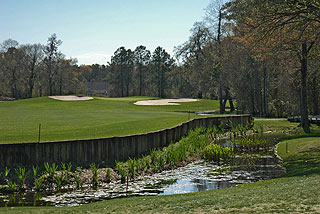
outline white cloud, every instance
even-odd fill
[[[88,52],[90,53],[85,53],[80,55],[74,56],[71,58],[76,58],[78,61],[78,65],[83,65],[83,64],[87,65],[96,64],[96,63],[101,65],[103,64],[107,64],[107,62],[110,62],[111,58],[112,55],[103,53]]]

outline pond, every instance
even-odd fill
[[[33,193],[8,195],[0,195],[0,206],[74,206],[88,203],[116,198],[134,196],[165,195],[178,194],[233,187],[240,184],[273,178],[281,175],[286,171],[279,164],[279,160],[274,154],[255,155],[254,162],[250,164],[243,164],[243,160],[239,161],[236,156],[234,165],[218,165],[214,163],[210,163],[205,161],[198,161],[176,169],[150,175],[137,177],[134,181],[129,181],[128,186],[119,182],[105,183],[99,186],[98,190],[94,190],[88,186],[84,186],[82,190],[51,194],[49,193],[44,193],[41,195]]]

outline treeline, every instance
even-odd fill
[[[173,58],[163,48],[159,47],[152,52],[142,45],[137,47],[133,50],[121,47],[116,50],[109,63],[105,65],[95,65],[77,66],[75,60],[65,58],[58,48],[61,43],[53,34],[48,40],[47,45],[18,45],[14,40],[7,40],[1,45],[0,70],[1,79],[0,86],[0,96],[6,96],[20,98],[58,94],[85,93],[87,82],[107,81],[110,87],[108,91],[108,96],[129,96],[190,97],[220,100],[220,112],[224,114],[228,101],[231,111],[236,109],[256,115],[278,117],[294,115],[302,115],[302,125],[308,132],[308,124],[307,117],[309,113],[315,115],[319,115],[319,97],[320,81],[319,77],[320,59],[320,2],[309,0],[267,1],[252,0],[248,1],[237,0],[225,1],[213,0],[206,9],[205,18],[200,22],[196,22],[191,30],[191,34],[188,41],[176,47]]]
[[[106,79],[111,85],[110,94],[112,96],[130,96],[134,95],[145,96],[152,96],[163,97],[172,95],[166,90],[170,87],[169,78],[170,74],[175,66],[175,60],[161,47],[157,47],[152,54],[146,47],[141,45],[141,46],[136,47],[134,51],[121,47],[117,49],[111,59],[111,61],[108,67],[109,69]]]
[[[62,43],[54,33],[48,40],[46,45],[36,44],[31,44],[21,45],[16,41],[9,39],[5,41],[1,44],[0,59],[0,96],[18,99],[28,98],[41,96],[62,95],[81,93],[87,93],[87,82],[98,82],[105,81],[109,83],[108,95],[112,97],[142,95],[164,97],[173,95],[169,92],[170,85],[169,78],[171,73],[175,66],[175,60],[161,47],[157,47],[152,54],[145,46],[138,46],[135,50],[127,49],[123,47],[118,48],[107,65],[100,65],[98,64],[77,66],[77,59],[67,59],[58,49]]]
[[[57,39],[57,37],[54,33],[48,40],[46,45],[36,44],[26,44],[20,45],[17,41],[10,39],[6,40],[1,44],[0,57],[0,96],[15,98],[15,99],[30,98],[35,96],[58,95],[78,93],[83,92],[84,86],[80,79],[79,74],[77,71],[78,67],[75,59],[67,59],[58,49],[62,42],[63,41]]]
[[[188,41],[176,48],[176,57],[182,61],[178,71],[182,73],[180,85],[183,89],[183,96],[195,96],[207,98],[220,98],[220,112],[225,112],[225,105],[228,100],[236,99],[237,108],[248,112],[254,115],[259,115],[280,117],[294,115],[301,115],[302,119],[301,124],[305,131],[309,132],[308,114],[319,115],[319,108],[320,28],[320,2],[309,0],[267,1],[252,0],[248,1],[234,0],[223,3],[225,1],[213,0],[206,9],[206,16],[202,22],[195,23]]]

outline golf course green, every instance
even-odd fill
[[[157,98],[147,97],[105,98],[97,97],[93,100],[81,101],[64,101],[56,100],[46,97],[35,98],[6,102],[0,102],[0,144],[13,143],[38,142],[39,124],[41,124],[41,142],[84,139],[99,138],[117,136],[122,136],[149,132],[171,127],[193,118],[202,117],[195,114],[188,114],[189,111],[215,110],[219,108],[219,101],[209,100],[201,100],[194,102],[181,103],[180,105],[156,106],[142,106],[134,105],[135,101]]]

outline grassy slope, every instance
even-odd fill
[[[198,102],[187,103],[183,103],[179,106],[137,106],[133,104],[136,100],[151,99],[147,97],[111,98],[98,98],[88,101],[75,101],[69,102],[50,99],[46,97],[38,98],[22,100],[10,102],[0,102],[0,143],[31,142],[36,142],[38,138],[38,126],[40,122],[42,125],[41,139],[44,141],[97,138],[115,136],[120,136],[141,133],[157,130],[174,126],[188,119],[188,115],[187,111],[194,111],[218,109],[218,101],[202,100]],[[191,113],[191,118],[198,117]]]
[[[270,130],[284,130],[290,128],[296,127],[299,124],[297,123],[292,123],[287,120],[288,119],[283,118],[279,119],[271,118],[272,119],[266,118],[254,118],[255,128],[258,128],[263,127],[265,131]]]
[[[281,142],[278,148],[279,155],[283,157],[285,166],[287,167],[287,175],[282,178],[241,185],[234,188],[179,195],[148,197],[127,198],[104,201],[76,207],[66,208],[45,207],[9,208],[1,208],[0,212],[7,213],[320,213],[320,162],[318,157],[320,156],[320,138],[314,137],[313,134],[299,138]],[[285,153],[285,145],[287,141],[289,148],[289,153]]]

